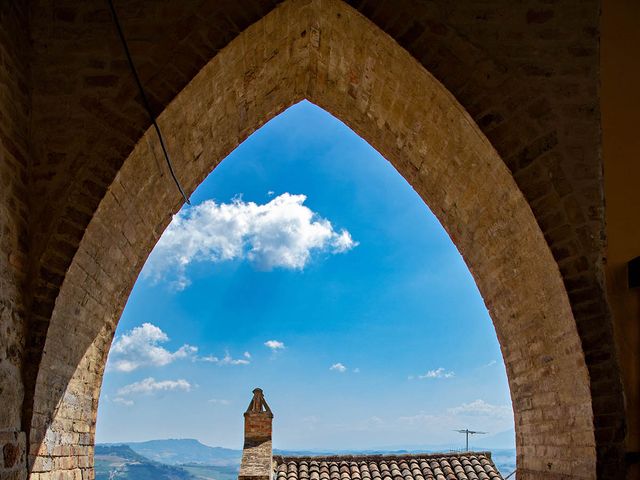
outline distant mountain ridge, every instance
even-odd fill
[[[202,464],[218,466],[228,466],[239,465],[242,453],[241,450],[230,449],[222,447],[213,447],[205,445],[195,439],[167,439],[163,440],[154,440],[142,442],[130,442],[124,443],[136,452],[150,459],[160,462],[172,465],[185,464]]]
[[[139,442],[127,442],[116,444],[99,444],[98,446],[110,447],[126,445],[133,452],[151,461],[185,468],[193,472],[196,466],[205,466],[215,468],[219,474],[231,475],[238,470],[243,450],[208,446],[195,439],[164,439]],[[382,448],[362,450],[294,450],[274,449],[274,455],[293,456],[305,456],[347,454],[399,454],[446,451],[456,449],[456,445],[448,444],[441,445],[413,446],[407,448]],[[515,448],[509,447],[515,435],[513,429],[483,438],[479,437],[472,439],[472,449],[479,450],[493,450],[495,464],[504,464],[504,468],[515,468]],[[507,447],[491,448],[490,444],[498,446],[507,445]]]
[[[195,439],[163,439],[140,442],[122,442],[118,445],[126,445],[139,454],[152,460],[172,465],[187,464],[202,464],[218,466],[230,466],[239,465],[242,453],[242,449],[234,449],[208,446]],[[350,449],[340,450],[296,450],[274,449],[274,454],[281,455],[317,455],[340,454],[368,454],[411,453],[445,451],[459,449],[465,440],[461,437],[460,444],[449,444],[399,447],[383,446],[378,448],[359,450]],[[506,450],[515,448],[515,433],[512,429],[484,437],[480,436],[470,438],[471,449],[482,450]],[[115,445],[117,444],[100,444],[104,445]]]

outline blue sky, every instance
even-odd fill
[[[184,206],[153,251],[133,290],[119,324],[103,382],[97,426],[97,442],[135,441],[159,438],[197,438],[205,444],[241,448],[243,415],[254,387],[261,386],[274,413],[274,441],[276,448],[354,449],[422,446],[461,443],[465,440],[451,429],[470,428],[497,433],[514,428],[507,380],[494,328],[471,274],[443,228],[417,194],[384,158],[336,118],[310,103],[302,101],[265,125],[225,159],[191,196],[192,207]]]

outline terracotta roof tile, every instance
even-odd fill
[[[466,452],[458,453],[396,455],[368,455],[356,456],[350,455],[314,457],[292,457],[274,456],[274,480],[504,480],[493,463],[489,452]]]

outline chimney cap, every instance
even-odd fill
[[[253,397],[245,413],[267,413],[272,414],[272,413],[264,397],[263,390],[260,388],[255,388],[253,391]]]

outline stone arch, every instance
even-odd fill
[[[459,249],[476,280],[495,325],[507,370],[515,414],[519,478],[595,478],[596,455],[589,378],[578,332],[558,267],[530,208],[502,159],[456,99],[407,52],[361,15],[338,0],[287,0],[220,51],[168,106],[159,118],[185,189],[192,192],[207,174],[253,131],[291,105],[306,98],[341,119],[389,160],[433,210]],[[153,131],[147,131],[128,157],[93,216],[66,275],[54,308],[37,379],[30,438],[30,466],[33,478],[47,478],[63,470],[77,477],[92,468],[92,452],[99,393],[105,361],[121,311],[145,259],[182,201],[167,174]]]

